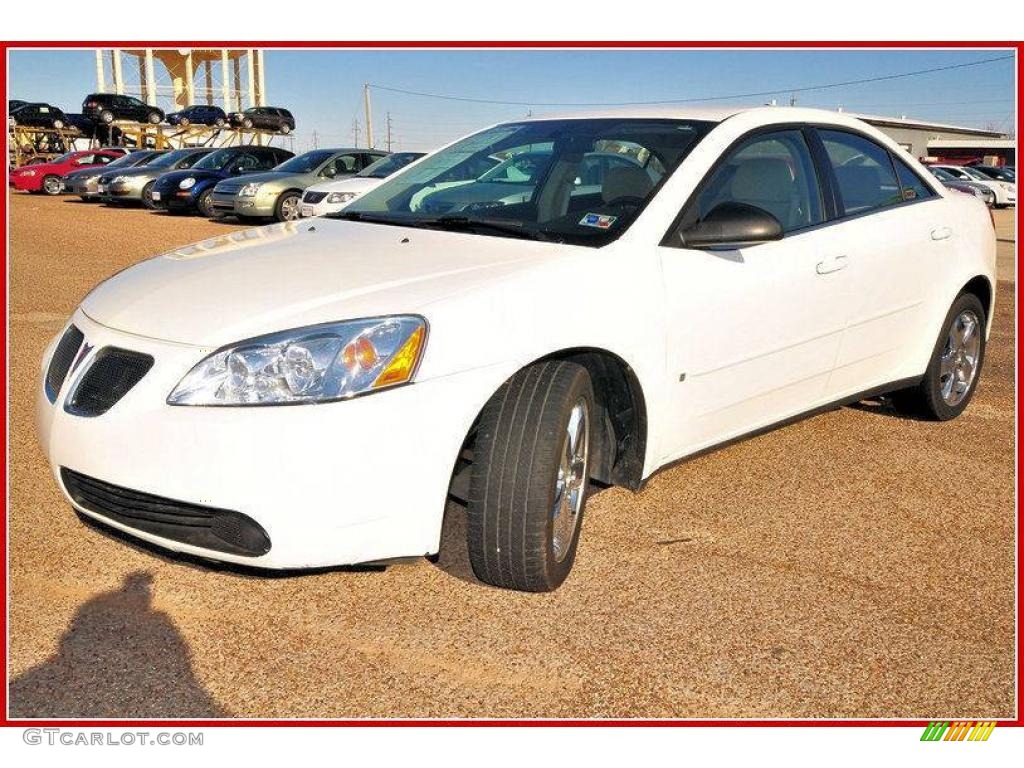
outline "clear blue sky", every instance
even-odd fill
[[[314,51],[268,49],[265,54],[268,103],[291,108],[298,122],[295,150],[307,149],[315,129],[321,146],[351,144],[353,118],[362,120],[362,86],[363,82],[425,92],[521,102],[611,102],[698,98],[773,90],[780,104],[789,102],[791,88],[909,72],[1006,55],[992,50],[924,51]],[[887,115],[898,115],[972,126],[1012,130],[1014,109],[1014,61],[1010,60],[912,77],[797,94],[797,104]],[[373,92],[375,144],[382,147],[386,112],[391,112],[396,149],[428,149],[494,121],[521,117],[532,107],[466,103],[378,91]],[[96,86],[93,51],[11,51],[9,65],[9,95],[13,98],[54,103],[67,111],[80,111],[81,98]],[[770,96],[714,103],[764,103]],[[532,106],[534,114],[575,108]]]

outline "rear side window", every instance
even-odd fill
[[[785,233],[821,223],[824,219],[819,184],[805,139],[800,130],[783,130],[753,136],[735,149],[725,158],[707,181],[684,215],[681,227],[685,231],[707,216],[714,208],[724,203],[743,203],[765,210],[778,220]]]
[[[907,201],[920,200],[929,198],[936,195],[918,176],[908,165],[897,157],[894,160],[896,167],[898,179],[902,190],[902,200]]]
[[[889,151],[870,140],[858,135],[840,131],[820,130],[819,133],[835,174],[846,215],[857,214],[898,204],[903,200],[901,189]]]

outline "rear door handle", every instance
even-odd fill
[[[949,227],[939,227],[931,231],[931,239],[936,241],[950,238],[953,233],[952,229]]]
[[[823,275],[835,272],[844,269],[847,265],[847,256],[836,256],[829,257],[816,264],[816,274]]]

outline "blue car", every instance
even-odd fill
[[[248,173],[268,171],[295,155],[291,152],[278,147],[256,146],[237,146],[219,149],[206,156],[187,170],[169,172],[159,177],[153,189],[152,200],[154,207],[177,213],[198,211],[201,215],[209,217],[213,215],[211,196],[214,188],[218,182],[229,177]]]
[[[224,110],[216,105],[190,105],[179,111],[171,113],[166,116],[167,122],[172,125],[179,125],[183,127],[192,124],[222,127],[227,124],[227,116]]]

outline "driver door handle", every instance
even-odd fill
[[[816,268],[817,274],[822,275],[828,274],[842,270],[847,267],[847,256],[837,256],[829,257],[817,263]]]

